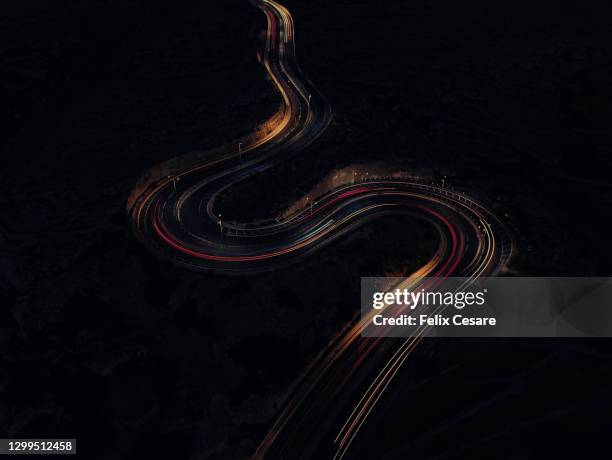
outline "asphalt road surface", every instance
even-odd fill
[[[331,108],[325,99],[299,69],[296,58],[293,18],[285,7],[273,0],[255,0],[254,4],[266,15],[268,23],[265,44],[259,58],[282,98],[280,109],[269,121],[264,133],[238,140],[210,161],[191,165],[151,182],[140,191],[130,210],[135,234],[143,243],[160,256],[192,269],[222,272],[255,272],[280,268],[297,261],[373,218],[392,213],[408,213],[427,219],[438,229],[439,245],[434,257],[405,282],[412,283],[422,277],[442,278],[453,276],[471,278],[494,275],[502,270],[512,253],[512,241],[503,224],[484,206],[464,194],[420,180],[395,177],[354,176],[285,219],[260,225],[224,221],[214,210],[215,199],[223,190],[303,151],[323,133],[332,119]],[[348,452],[352,441],[399,368],[419,342],[420,338],[406,339],[365,338],[360,335],[369,322],[365,318],[342,333],[320,356],[305,375],[254,454],[254,458],[343,458]]]

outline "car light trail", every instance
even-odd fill
[[[253,0],[267,17],[267,37],[260,59],[281,97],[279,111],[265,123],[266,134],[243,139],[234,144],[237,148],[226,148],[219,158],[186,167],[151,184],[139,193],[130,210],[134,234],[155,253],[191,269],[224,272],[255,272],[282,267],[294,262],[376,216],[398,212],[416,214],[430,221],[439,232],[439,245],[434,257],[401,285],[418,284],[421,277],[430,276],[441,280],[449,276],[475,277],[496,274],[505,264],[512,253],[512,242],[503,224],[482,205],[460,193],[411,179],[368,177],[368,181],[355,181],[354,174],[350,184],[340,185],[284,220],[263,225],[225,223],[213,213],[215,199],[222,190],[305,149],[323,133],[331,121],[331,109],[325,99],[301,72],[296,60],[293,18],[285,7],[273,0]],[[421,339],[417,337],[401,341],[362,337],[361,333],[370,323],[366,316],[342,333],[311,367],[255,452],[253,458],[310,458],[315,453],[339,460],[347,453],[352,441],[401,366]]]

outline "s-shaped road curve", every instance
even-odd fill
[[[215,160],[193,163],[160,178],[139,189],[130,210],[134,232],[143,243],[160,256],[192,269],[222,272],[255,272],[279,268],[296,261],[371,219],[388,213],[411,213],[427,219],[439,230],[439,247],[432,259],[410,278],[459,276],[469,278],[494,275],[505,265],[512,251],[512,241],[502,223],[486,208],[463,194],[415,180],[383,177],[352,181],[326,193],[309,206],[278,222],[261,225],[227,223],[213,213],[215,199],[221,191],[302,151],[323,133],[331,121],[330,105],[300,70],[296,61],[293,18],[285,7],[273,0],[251,0],[267,16],[267,37],[260,59],[282,99],[280,109],[266,124],[266,130],[217,153]],[[360,335],[368,323],[365,318],[343,333],[312,365],[254,454],[254,458],[343,458],[367,417],[401,365],[421,339],[385,340],[381,338],[365,338]]]

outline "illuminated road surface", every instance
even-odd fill
[[[511,240],[501,222],[483,206],[463,194],[414,180],[391,178],[374,178],[343,185],[319,198],[315,203],[282,221],[263,226],[227,223],[213,213],[215,197],[228,187],[300,152],[320,136],[331,122],[331,110],[325,99],[301,72],[296,62],[293,19],[286,8],[271,0],[255,0],[255,4],[265,13],[268,22],[267,37],[261,60],[282,98],[280,111],[270,120],[265,134],[229,149],[214,161],[195,165],[149,185],[139,196],[131,208],[133,227],[138,238],[159,255],[189,268],[222,272],[254,272],[279,268],[296,261],[371,219],[388,213],[411,213],[427,219],[438,229],[440,243],[435,256],[406,282],[411,282],[421,276],[439,277],[458,276],[471,278],[495,274],[503,267],[512,251]],[[419,339],[362,338],[360,334],[367,323],[367,318],[346,330],[312,366],[255,452],[254,458],[343,458],[359,429],[405,359],[418,343]]]

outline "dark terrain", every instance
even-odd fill
[[[231,141],[274,113],[279,100],[255,57],[258,33],[266,25],[262,14],[246,1],[164,3],[132,1],[26,1],[0,7],[0,90],[3,173],[0,224],[0,437],[77,437],[83,458],[231,459],[247,457],[257,445],[293,383],[320,349],[358,312],[359,276],[409,273],[427,259],[437,242],[429,226],[409,218],[389,217],[373,223],[291,269],[249,277],[224,277],[185,271],[152,256],[132,238],[124,206],[133,186],[147,169],[174,156]],[[523,275],[611,275],[612,268],[608,226],[612,199],[611,102],[610,7],[607,2],[492,2],[292,1],[286,3],[294,15],[301,68],[330,100],[336,117],[326,135],[305,153],[225,194],[219,204],[227,215],[239,219],[267,217],[283,210],[333,169],[359,163],[386,163],[438,180],[445,174],[451,183],[490,204],[516,233],[518,253],[510,268]],[[353,458],[556,458],[597,457],[606,446],[610,406],[611,349],[608,341],[427,342],[413,355],[351,452]]]

